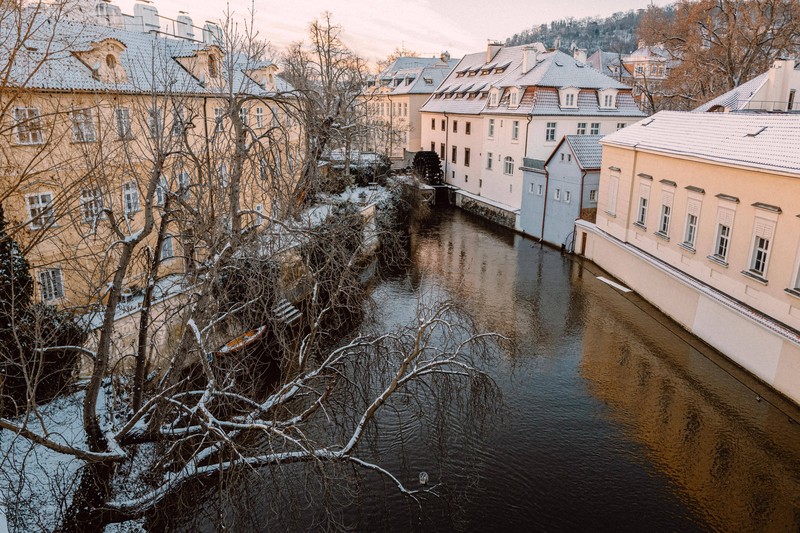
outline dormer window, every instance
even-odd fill
[[[208,73],[211,78],[216,78],[219,76],[219,72],[216,58],[212,55],[208,55]]]
[[[612,109],[616,108],[616,103],[617,89],[606,89],[598,92],[598,102],[600,109]]]
[[[579,89],[574,87],[566,87],[559,90],[560,96],[560,104],[562,108],[575,109],[578,107],[578,97]]]
[[[115,56],[112,54],[107,54],[105,59],[106,65],[109,69],[113,70],[116,66],[117,62]]]
[[[510,96],[510,103],[509,101],[510,106],[515,107],[517,106],[517,92],[515,91],[511,91]]]
[[[493,107],[498,105],[499,91],[500,90],[494,88],[490,91],[489,96],[489,106]]]

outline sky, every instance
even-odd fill
[[[257,27],[261,37],[269,41],[278,49],[304,38],[308,23],[327,10],[332,13],[334,22],[344,27],[344,42],[362,56],[372,61],[388,56],[395,49],[403,46],[425,56],[433,56],[447,50],[454,58],[484,49],[488,40],[503,40],[529,27],[568,17],[607,16],[616,12],[647,7],[651,0],[561,0],[557,1],[533,0],[257,0],[230,0],[228,4],[235,18],[245,17],[255,7]],[[153,0],[160,14],[174,19],[181,10],[189,12],[195,26],[202,26],[206,20],[217,20],[222,17],[226,4],[217,0]],[[134,0],[113,0],[125,13],[133,14]],[[668,2],[655,1],[659,6]]]

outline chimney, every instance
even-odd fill
[[[494,41],[490,41],[488,45],[486,63],[489,63],[495,56],[503,47],[501,43]]]
[[[134,17],[140,25],[141,31],[147,33],[153,31],[158,31],[160,28],[160,21],[157,8],[148,0],[138,0],[134,6]]]
[[[641,38],[638,42],[637,47],[639,49],[647,48],[646,47],[646,41],[642,39]]]
[[[451,57],[448,51],[445,51],[441,53],[440,57],[441,61],[445,62],[449,62]]]
[[[539,49],[534,46],[526,46],[523,48],[522,71],[522,75],[526,74],[536,66],[538,59]]]
[[[193,22],[190,16],[184,11],[180,11],[178,16],[176,20],[176,36],[183,38],[190,39],[194,39]]]
[[[219,45],[222,41],[222,31],[220,27],[215,23],[210,21],[206,21],[203,28],[203,42],[208,45]]]
[[[576,61],[582,63],[586,64],[587,62],[587,49],[575,48],[573,51],[573,56]]]

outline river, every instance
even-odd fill
[[[385,417],[373,454],[410,484],[419,471],[427,472],[442,498],[426,498],[420,508],[376,476],[365,476],[357,491],[343,490],[334,480],[329,487],[308,488],[298,494],[327,494],[325,512],[317,496],[309,496],[301,511],[313,520],[293,526],[271,520],[270,511],[257,512],[257,482],[228,495],[217,518],[240,530],[344,527],[364,531],[606,531],[799,531],[800,522],[800,410],[769,391],[632,293],[623,293],[596,279],[604,273],[594,266],[456,210],[445,209],[411,237],[411,267],[375,283],[372,296],[383,305],[381,316],[387,323],[412,319],[418,295],[441,289],[464,303],[483,330],[497,331],[515,340],[515,349],[494,352],[487,367],[502,393],[502,408],[477,432],[468,420],[454,419],[448,436],[434,435],[412,417]],[[244,511],[236,509],[241,497],[251,500]],[[206,528],[212,530],[220,523],[207,516]]]

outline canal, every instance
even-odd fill
[[[305,487],[294,494],[309,495],[299,511],[309,520],[286,522],[273,516],[275,506],[256,513],[258,482],[227,495],[223,520],[243,530],[274,528],[315,529],[338,527],[364,531],[605,531],[800,531],[800,430],[798,409],[768,391],[632,293],[625,294],[598,280],[598,268],[456,210],[443,210],[411,237],[411,266],[375,283],[372,296],[382,305],[379,317],[387,323],[413,320],[418,296],[442,290],[463,303],[482,329],[496,331],[514,340],[513,348],[494,350],[487,367],[502,393],[502,403],[477,430],[468,419],[453,416],[450,433],[438,434],[412,416],[385,416],[377,440],[368,453],[411,485],[419,472],[426,471],[440,498],[425,498],[421,507],[400,494],[381,477],[365,475],[358,487],[343,489],[335,479],[323,487]],[[246,512],[235,509],[242,498],[250,501]]]

